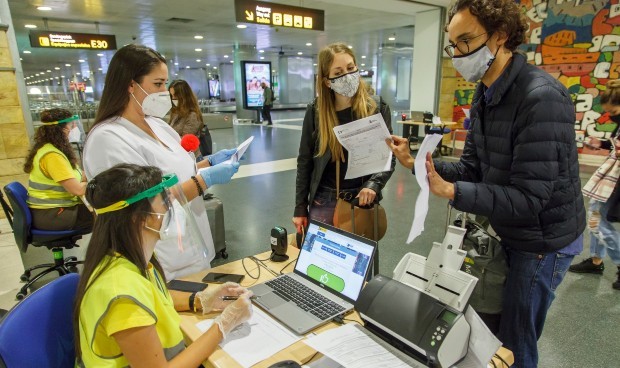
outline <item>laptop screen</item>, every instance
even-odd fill
[[[372,260],[376,242],[312,220],[309,225],[306,234],[295,268],[295,272],[305,275],[312,280],[327,287],[332,290],[351,300],[356,301],[363,285]]]

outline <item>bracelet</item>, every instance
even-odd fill
[[[204,195],[204,191],[201,186],[198,180],[195,176],[191,176],[191,178],[194,182],[197,188],[199,195],[202,196]]]
[[[189,310],[195,313],[196,311],[196,307],[195,302],[196,292],[195,292],[191,294],[190,293],[189,300]]]

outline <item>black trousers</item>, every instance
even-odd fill
[[[270,105],[264,104],[262,110],[263,121],[267,120],[268,121],[268,125],[272,125],[271,110],[272,105]]]
[[[59,231],[64,230],[73,230],[92,229],[94,218],[93,214],[89,211],[85,205],[80,203],[75,206],[69,207],[63,207],[47,209],[31,209],[32,219],[34,228],[41,230]]]

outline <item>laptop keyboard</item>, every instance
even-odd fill
[[[274,293],[287,301],[292,301],[300,308],[312,314],[318,318],[324,320],[343,312],[347,309],[333,302],[299,282],[288,276],[285,276],[265,282],[269,286],[274,290]]]

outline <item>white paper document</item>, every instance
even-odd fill
[[[351,179],[390,170],[391,165],[392,153],[384,140],[392,138],[381,114],[380,113],[345,124],[337,126],[333,129],[339,142],[348,152],[348,164],[345,179]]]
[[[432,153],[443,136],[439,134],[426,135],[421,144],[414,162],[415,174],[416,179],[420,187],[420,192],[416,200],[414,214],[414,219],[407,240],[408,244],[412,242],[415,238],[421,234],[424,229],[424,223],[428,212],[429,204],[429,196],[430,190],[427,177],[427,172],[425,164],[427,153],[431,152]]]
[[[295,334],[266,314],[258,308],[253,308],[253,314],[250,320],[239,326],[229,333],[227,337],[219,344],[222,349],[241,365],[246,368],[251,366],[271,356],[301,339],[301,337]],[[198,323],[195,325],[203,332],[207,331],[213,323],[212,318]]]
[[[326,331],[311,337],[303,342],[323,354],[344,367],[349,368],[388,368],[425,367],[417,363],[412,359],[407,357],[405,362],[400,359],[364,332],[362,328],[351,323],[343,326]]]
[[[231,156],[231,158],[223,162],[224,163],[229,163],[229,164],[237,162],[241,159],[243,155],[253,140],[255,136],[250,136],[250,137],[240,144],[237,148],[237,152]]]
[[[468,346],[468,352],[464,359],[456,365],[460,368],[477,368],[492,367],[489,363],[494,355],[502,344],[493,334],[482,320],[473,309],[470,305],[465,312],[465,318],[471,328]]]

